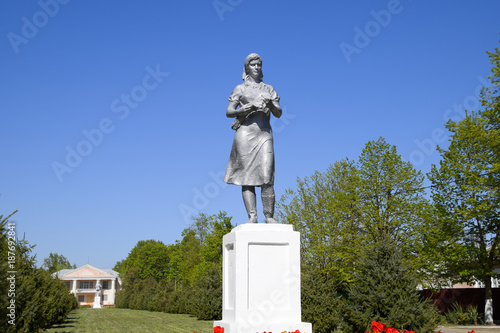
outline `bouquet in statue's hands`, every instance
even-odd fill
[[[257,112],[258,111],[265,112],[267,116],[268,114],[269,116],[270,111],[267,105],[270,101],[271,97],[269,93],[265,92],[259,95],[253,103],[254,106]]]
[[[271,97],[269,93],[265,92],[263,93],[262,93],[251,103],[251,107],[252,111],[247,114],[246,115],[237,117],[232,124],[231,127],[233,130],[237,130],[241,125],[244,121],[246,117],[248,117],[252,115],[256,112],[264,112],[268,117],[270,113],[270,109],[267,106],[271,99]]]

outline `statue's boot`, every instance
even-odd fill
[[[256,203],[256,199],[255,188],[253,187],[248,187],[244,186],[242,192],[243,199],[244,203],[249,219],[246,223],[257,223],[258,221]]]
[[[266,223],[276,223],[278,222],[274,219],[275,197],[274,188],[271,186],[272,187],[262,188],[262,194],[261,194],[264,212],[265,220]]]

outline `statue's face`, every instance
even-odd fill
[[[261,74],[262,63],[260,60],[256,59],[250,61],[247,67],[247,74],[253,78],[255,80],[260,80]]]

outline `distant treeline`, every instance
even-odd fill
[[[234,227],[224,211],[216,215],[209,216],[202,214],[194,218],[192,226],[184,230],[182,234],[182,240],[170,245],[166,245],[160,241],[153,240],[139,241],[129,254],[127,258],[117,263],[114,269],[120,273],[122,280],[122,288],[117,294],[117,306],[125,308],[191,314],[200,319],[208,320],[221,318],[222,312],[222,237]]]

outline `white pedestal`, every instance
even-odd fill
[[[94,299],[93,308],[101,308],[100,300],[100,296],[95,296]]]
[[[293,231],[292,225],[274,224],[244,224],[236,227],[223,238],[223,317],[221,321],[215,321],[213,326],[220,326],[224,328],[224,333],[256,333],[271,332],[275,333],[290,332],[312,333],[312,324],[301,322],[300,271],[300,233]]]

